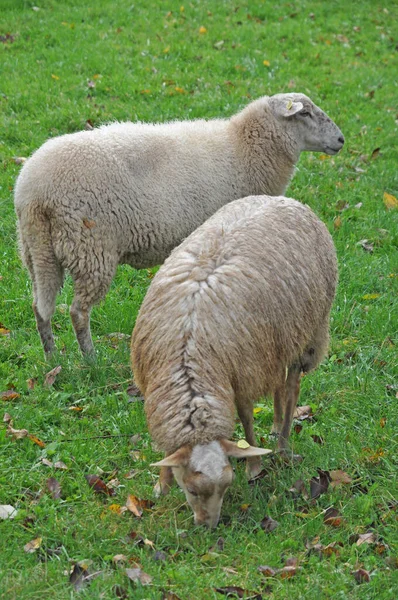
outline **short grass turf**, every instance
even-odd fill
[[[0,522],[0,597],[9,599],[124,598],[222,598],[215,589],[233,585],[266,598],[394,598],[398,596],[397,557],[397,266],[398,210],[386,207],[385,198],[397,197],[397,3],[390,1],[277,2],[175,1],[109,1],[1,0],[0,159],[0,322],[0,392],[14,390],[20,397],[1,401],[1,414],[11,414],[14,428],[27,430],[46,445],[41,447],[31,438],[15,440],[6,435],[6,424],[0,425],[0,503],[17,508],[17,517]],[[13,158],[27,156],[50,137],[114,120],[162,121],[200,117],[228,117],[257,96],[291,90],[305,92],[337,122],[347,138],[344,150],[336,158],[304,153],[287,194],[309,204],[330,228],[339,256],[340,282],[332,314],[330,353],[318,370],[303,379],[301,403],[311,405],[315,416],[292,431],[292,445],[305,459],[293,467],[268,464],[267,475],[252,486],[244,480],[244,464],[236,464],[236,479],[225,497],[222,522],[214,532],[195,527],[182,493],[176,488],[138,518],[129,513],[117,514],[129,494],[149,500],[158,474],[149,462],[160,457],[151,447],[141,402],[132,402],[126,391],[131,378],[128,341],[140,304],[154,271],[137,271],[121,266],[106,300],[93,311],[92,326],[98,357],[96,365],[87,364],[79,353],[66,308],[73,294],[69,279],[65,283],[54,320],[59,355],[49,364],[44,360],[31,308],[31,285],[18,257],[12,194],[19,167]],[[333,488],[312,501],[288,491],[297,479],[309,482],[318,470],[342,469],[353,481]],[[262,401],[255,417],[257,435],[268,446],[272,412],[270,402]],[[258,570],[259,564],[281,569],[289,557],[296,558],[300,567],[292,578],[264,577]],[[84,476],[89,474],[120,481],[112,498],[93,492]],[[92,576],[78,593],[68,573],[78,561],[85,561]],[[153,580],[149,586],[130,583],[124,569],[137,563]],[[305,545],[317,539],[324,546],[334,542],[336,552],[310,553]],[[324,523],[324,511],[332,505],[343,516],[332,526]],[[52,387],[44,386],[45,373],[59,364],[63,367]],[[280,523],[275,530],[267,534],[259,524],[266,514]],[[61,499],[53,499],[46,483],[51,476],[61,485]],[[372,531],[377,543],[357,545],[357,535]],[[370,581],[357,582],[352,573],[361,568],[370,573]],[[25,544],[40,537],[40,549],[26,553]],[[67,471],[47,466],[41,460],[65,462]],[[124,566],[117,566],[112,558],[120,553],[126,556]],[[237,423],[235,440],[243,435]],[[133,479],[124,477],[134,468]]]

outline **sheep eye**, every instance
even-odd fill
[[[192,490],[193,489],[188,489],[188,492],[194,497],[198,497],[198,493]]]
[[[311,117],[311,113],[307,111],[301,111],[299,114],[303,117]]]

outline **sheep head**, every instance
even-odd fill
[[[341,131],[328,115],[312,102],[306,95],[298,93],[289,93],[285,94],[277,94],[267,99],[267,104],[275,118],[277,119],[292,142],[296,144],[298,152],[305,151],[320,151],[330,155],[338,153],[344,144],[344,137]]]
[[[268,454],[271,450],[249,446],[245,448],[241,448],[234,442],[227,440],[218,440],[202,445],[197,445],[192,448],[188,446],[184,446],[162,460],[151,466],[171,467],[175,478],[185,494],[186,498],[194,513],[195,525],[203,524],[211,528],[216,527],[219,520],[224,494],[233,480],[234,474],[228,459],[229,456],[246,458]]]

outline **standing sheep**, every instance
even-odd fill
[[[183,239],[227,202],[252,194],[282,195],[289,181],[302,150],[337,153],[345,143],[341,131],[306,95],[291,93],[259,98],[230,119],[177,122],[162,124],[118,123],[49,140],[25,163],[16,182],[15,198],[21,253],[33,282],[33,308],[45,353],[51,353],[55,347],[51,324],[57,294],[63,282],[64,270],[68,269],[74,282],[74,298],[70,312],[77,339],[83,354],[94,350],[90,329],[90,313],[92,306],[106,296],[118,264],[126,263],[138,269],[160,264]]]
[[[256,448],[253,426],[253,402],[267,394],[274,399],[274,431],[279,434],[279,449],[287,453],[291,423],[298,398],[301,372],[307,372],[318,365],[327,348],[329,315],[337,282],[336,254],[332,239],[325,226],[308,207],[294,200],[281,197],[253,196],[235,201],[223,207],[175,249],[154,277],[140,310],[132,337],[132,364],[135,380],[143,394],[149,430],[157,447],[167,456],[155,465],[162,467],[156,492],[167,493],[174,474],[195,514],[195,522],[215,526],[218,521],[224,493],[234,476],[227,456],[248,456],[247,468],[250,477],[261,471],[261,455],[270,451]],[[244,450],[229,439],[234,431],[235,407],[242,422],[249,447]]]

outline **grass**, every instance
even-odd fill
[[[0,426],[0,503],[17,507],[17,517],[0,522],[0,597],[9,599],[129,598],[221,598],[215,587],[238,586],[270,598],[359,598],[383,600],[397,597],[397,416],[397,210],[387,210],[382,194],[398,195],[396,132],[397,5],[393,2],[355,1],[239,2],[152,2],[41,0],[36,11],[33,1],[2,0],[0,108],[0,210],[0,321],[12,333],[0,336],[0,392],[13,388],[20,396],[11,401],[1,401],[1,409],[12,416],[15,428],[25,428],[46,444],[42,448],[29,438],[13,441]],[[17,254],[12,192],[19,168],[12,157],[26,157],[49,137],[82,129],[88,120],[95,125],[112,120],[164,121],[174,119],[231,115],[257,96],[290,90],[305,92],[335,119],[347,138],[343,153],[328,160],[318,154],[304,154],[287,194],[311,205],[333,234],[339,256],[340,284],[332,315],[330,353],[320,368],[303,380],[301,402],[312,406],[316,418],[292,434],[293,449],[304,456],[304,462],[291,468],[269,467],[267,477],[252,485],[245,482],[242,463],[236,465],[237,478],[226,495],[223,509],[224,521],[214,532],[197,528],[178,488],[139,518],[109,510],[111,505],[124,505],[128,493],[150,499],[157,474],[149,465],[158,455],[152,450],[141,402],[130,402],[126,389],[131,378],[128,340],[105,337],[112,332],[130,334],[152,273],[121,267],[105,301],[93,311],[92,326],[98,354],[96,366],[81,359],[65,305],[71,302],[72,288],[67,279],[54,320],[60,355],[49,364],[45,362],[31,310],[31,286]],[[318,469],[343,469],[354,483],[331,488],[316,500],[295,499],[288,490],[298,478],[308,483]],[[124,553],[132,567],[135,561],[154,579],[148,587],[128,583],[124,569],[114,566],[112,557]],[[289,556],[297,557],[302,568],[292,579],[265,578],[256,570],[260,564],[280,568]],[[100,572],[78,595],[67,576],[75,561],[91,561],[90,572]],[[84,479],[86,474],[98,474],[106,481],[115,476],[121,482],[114,497],[96,495]],[[320,544],[339,543],[338,553],[322,559],[306,550],[306,542],[318,536]],[[265,401],[256,415],[256,432],[267,439],[272,419],[271,406]],[[154,542],[156,550],[165,552],[167,560],[154,560],[154,550],[127,537],[131,531]],[[324,523],[323,511],[333,505],[345,518],[337,528]],[[373,531],[383,543],[356,545],[354,535]],[[45,485],[49,476],[59,480],[62,498],[54,501]],[[258,524],[266,514],[279,521],[279,528],[266,534]],[[59,363],[63,368],[52,387],[44,386],[44,374]],[[351,573],[360,567],[370,572],[370,581],[358,584]],[[69,467],[65,472],[44,465],[42,459],[61,460]],[[43,538],[37,552],[26,553],[23,545],[38,537]],[[225,548],[209,551],[222,536]],[[137,472],[132,480],[124,477],[132,468]],[[313,435],[323,437],[324,445],[313,442]],[[138,432],[141,438],[132,444],[129,437]]]

